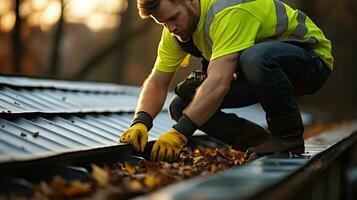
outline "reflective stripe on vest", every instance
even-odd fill
[[[217,0],[209,9],[206,15],[204,27],[205,35],[205,39],[210,49],[212,48],[212,41],[209,33],[211,24],[215,15],[224,9],[228,7],[248,2],[253,0]],[[302,39],[306,33],[307,33],[308,29],[305,22],[307,17],[303,12],[299,11],[298,12],[297,20],[298,24],[292,34],[287,37],[289,38],[283,41],[305,42],[303,43],[315,44],[319,42],[316,37],[312,36],[305,40]],[[277,18],[276,31],[274,37],[278,38],[288,30],[288,18],[284,4],[278,0],[273,0],[275,6],[276,12],[276,20]]]
[[[215,15],[219,12],[228,7],[242,3],[248,2],[253,0],[217,0],[209,9],[206,15],[205,22],[204,26],[205,36],[206,41],[210,48],[212,48],[212,41],[209,35],[209,29]]]
[[[284,41],[288,41],[301,42],[312,44],[316,44],[319,42],[317,38],[313,36],[309,37],[307,40],[303,40],[304,35],[308,32],[308,29],[305,22],[306,22],[307,15],[300,11],[298,11],[297,21],[298,23],[294,31],[291,35],[289,35],[287,40]]]
[[[288,30],[288,17],[286,13],[286,9],[283,3],[277,0],[274,0],[274,3],[276,11],[277,24],[276,29],[275,37],[279,37],[280,36]]]
[[[291,35],[288,36],[288,39],[284,40],[285,41],[299,42],[303,42],[311,44],[315,44],[319,42],[314,36],[310,37],[306,40],[301,39],[305,36],[304,35],[308,32],[308,29],[305,22],[307,17],[302,11],[298,11],[298,13],[297,20],[298,24],[294,31]],[[286,9],[284,5],[281,1],[277,0],[274,0],[274,4],[276,9],[276,13],[277,23],[275,37],[279,37],[280,36],[288,30],[288,17],[286,13]]]

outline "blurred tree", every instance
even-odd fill
[[[64,14],[65,4],[64,0],[62,0],[60,1],[61,5],[60,14],[59,20],[58,20],[56,29],[53,42],[52,54],[50,56],[50,66],[48,67],[49,71],[49,75],[53,77],[58,77],[59,69],[58,70],[60,61],[59,56],[60,58],[59,52],[62,44],[61,43],[61,38],[63,37],[64,29],[64,22],[65,22],[64,18]]]
[[[107,60],[116,60],[116,63],[112,64],[111,71],[107,76],[109,81],[118,80],[123,72],[126,61],[128,44],[137,36],[146,32],[149,28],[150,24],[140,22],[140,26],[131,26],[139,20],[133,20],[131,15],[134,11],[129,8],[135,8],[134,1],[122,0],[108,0],[104,2],[97,0],[2,0],[0,7],[0,58],[2,62],[0,70],[7,73],[28,74],[37,75],[32,73],[36,71],[38,76],[86,79],[92,71],[103,67],[103,60],[108,65]],[[89,47],[80,52],[73,50],[83,47]],[[88,61],[83,61],[87,54],[93,54],[88,57]],[[12,70],[5,70],[7,66],[11,66]],[[111,42],[104,47],[106,42],[112,40]],[[10,41],[6,40],[7,36],[11,37]],[[111,38],[115,35],[114,39],[108,39],[103,37]],[[10,48],[6,49],[8,43],[10,44]],[[69,35],[64,35],[66,31]],[[10,58],[11,63],[7,60]],[[93,53],[98,48],[97,52]]]
[[[128,49],[130,45],[130,42],[124,42],[126,43],[120,45],[119,44],[120,48],[117,48],[117,51],[115,60],[112,66],[112,70],[113,72],[111,75],[111,81],[120,83],[122,79],[123,73],[125,69],[127,62],[128,53]],[[122,20],[120,25],[118,28],[118,36],[121,37],[127,32],[130,31],[130,26],[131,26],[130,22],[131,14],[132,14],[131,9],[132,5],[132,1],[128,0],[128,6],[126,10],[127,11],[122,14]]]
[[[12,44],[13,66],[14,67],[13,70],[14,73],[20,73],[21,71],[21,66],[22,52],[21,33],[21,20],[22,22],[20,15],[20,0],[14,0],[15,4],[14,8],[15,14],[15,25],[13,29],[12,36]]]
[[[95,55],[91,56],[89,60],[85,62],[85,64],[81,67],[79,72],[73,76],[78,79],[84,79],[94,70],[98,67],[100,67],[100,63],[111,55],[115,52],[117,52],[116,56],[117,56],[116,61],[112,69],[111,81],[120,82],[122,77],[122,72],[125,71],[125,62],[127,57],[126,53],[128,50],[127,48],[130,42],[140,35],[145,34],[146,31],[148,31],[152,24],[148,23],[140,23],[139,27],[135,27],[131,26],[130,22],[132,21],[130,18],[132,10],[131,11],[132,4],[136,2],[128,0],[128,7],[123,14],[121,14],[122,21],[118,28],[118,32],[117,36],[112,43],[103,49],[95,53]]]

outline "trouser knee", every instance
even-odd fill
[[[294,97],[295,93],[295,89],[293,84],[284,70],[281,65],[282,59],[286,58],[276,52],[282,51],[280,42],[265,42],[253,46],[242,52],[239,62],[239,68],[245,76],[247,80],[250,84],[257,98],[270,118],[278,118],[286,116],[297,111],[298,107]]]
[[[272,56],[268,54],[270,54],[270,47],[275,43],[264,43],[255,45],[243,51],[240,57],[239,64],[239,68],[243,73],[249,82],[256,85],[266,84],[272,81],[274,77],[273,74],[277,66],[274,66],[277,64],[272,60]]]
[[[183,111],[187,106],[189,102],[187,102],[181,98],[177,96],[175,96],[172,100],[169,106],[169,111],[170,115],[173,120],[178,121],[183,114]]]

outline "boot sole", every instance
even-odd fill
[[[305,152],[305,148],[303,147],[297,147],[297,148],[286,150],[281,153],[288,153],[292,155],[300,155],[304,153]]]
[[[265,153],[257,153],[257,152],[253,150],[249,150],[249,148],[246,152],[246,156],[244,157],[248,158],[252,155],[254,154],[253,158],[254,157],[258,157],[262,156],[282,153],[283,154],[289,154],[291,156],[299,156],[304,153],[305,153],[305,148],[304,146],[300,146],[300,147],[293,148],[285,150],[273,152]]]

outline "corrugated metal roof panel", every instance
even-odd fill
[[[0,76],[0,84],[18,87],[46,88],[59,89],[65,90],[80,91],[102,92],[119,93],[124,93],[133,95],[137,95],[141,88],[130,86],[126,86],[109,83],[93,82],[74,81],[56,80],[44,79],[36,78],[22,77],[4,76]]]
[[[7,113],[29,113],[33,112],[50,113],[67,113],[90,112],[132,112],[135,108],[137,101],[137,96],[122,94],[102,93],[70,91],[66,91],[55,89],[41,88],[43,89],[21,88],[11,88],[5,86],[0,89],[0,112]]]
[[[66,152],[118,145],[118,138],[130,125],[138,98],[140,87],[119,86],[112,84],[72,82],[68,81],[46,80],[18,77],[0,77],[0,112],[0,162],[8,162],[12,160],[26,160],[55,155]],[[173,122],[167,112],[167,106],[173,94],[169,94],[163,110],[154,121],[154,126],[149,135],[149,141],[155,140],[163,133],[173,126]],[[225,112],[235,113],[265,127],[265,115],[259,104],[249,107],[237,109],[225,109]],[[303,116],[304,121],[309,120],[309,116]]]
[[[72,115],[64,117],[57,116],[37,117],[30,119],[23,118],[7,119],[0,118],[0,144],[4,144],[0,146],[0,161],[7,161],[10,155],[12,160],[24,160],[42,157],[43,156],[53,155],[70,151],[76,151],[101,147],[105,147],[115,145],[119,145],[118,140],[120,134],[127,129],[133,116],[133,113],[121,114],[88,114]],[[158,136],[173,125],[167,113],[163,112],[158,115],[158,122],[155,118],[155,124],[149,135],[149,141],[157,140]]]

